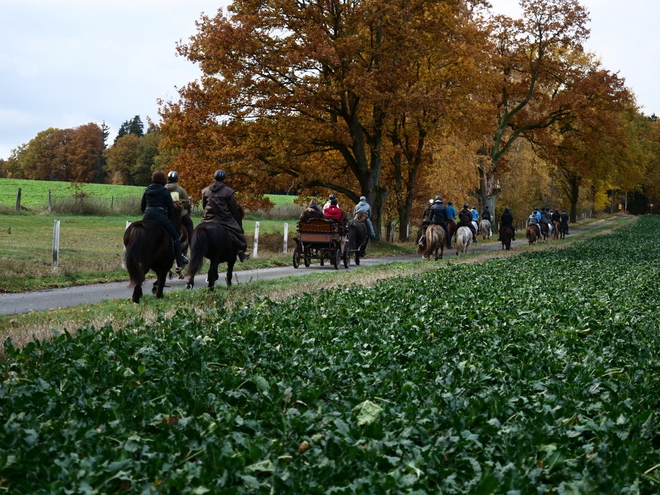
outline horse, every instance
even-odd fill
[[[446,240],[446,235],[442,226],[438,225],[431,225],[427,227],[426,234],[426,247],[418,246],[418,253],[423,251],[422,260],[429,260],[431,255],[434,254],[434,260],[442,259]],[[438,256],[438,250],[440,253]]]
[[[551,230],[551,228],[549,224],[545,223],[540,223],[541,234],[543,241],[548,241],[550,236]]]
[[[492,226],[490,220],[484,219],[482,219],[480,223],[481,232],[482,236],[482,240],[488,239],[492,236],[492,232],[491,228]]]
[[[457,225],[454,219],[449,219],[447,220],[446,221],[447,229],[449,234],[449,238],[452,240],[457,229]]]
[[[561,230],[560,222],[558,221],[553,221],[554,231],[554,240],[558,240],[560,236],[560,228]]]
[[[219,222],[201,222],[193,231],[190,250],[190,260],[187,271],[188,281],[186,287],[191,290],[194,286],[194,277],[200,270],[206,257],[211,261],[207,276],[208,289],[213,292],[215,283],[218,279],[218,264],[227,262],[226,284],[230,288],[233,275],[233,269],[238,255],[238,251],[225,229]]]
[[[511,244],[514,233],[513,229],[510,225],[506,225],[500,228],[500,237],[502,245],[503,250],[511,250]]]
[[[527,238],[530,245],[535,244],[536,244],[537,240],[539,236],[539,232],[536,226],[534,225],[529,225],[526,230],[526,238]]]
[[[367,244],[369,239],[368,230],[366,223],[367,215],[363,212],[358,212],[355,216],[354,220],[348,224],[348,246],[344,249],[348,249],[348,253],[345,254],[346,258],[350,257],[350,252],[355,252],[355,261],[356,265],[360,265],[360,257],[364,257]]]
[[[472,241],[472,232],[470,228],[466,226],[462,226],[458,228],[455,236],[456,252],[457,256],[460,253],[467,254],[469,246]]]
[[[566,222],[560,222],[560,230],[559,228],[560,235],[560,239],[565,239],[565,237],[568,233],[568,223]]]
[[[157,276],[152,289],[157,298],[163,298],[163,291],[166,279],[175,259],[172,237],[161,225],[154,221],[135,221],[125,230],[123,239],[125,248],[124,259],[130,282],[128,287],[134,287],[132,298],[134,303],[138,303],[143,294],[142,285],[149,270],[153,270]],[[181,205],[175,204],[174,213],[171,220],[174,226],[183,236],[180,213]]]

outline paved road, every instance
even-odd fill
[[[22,293],[0,294],[0,316],[5,316],[96,303],[108,299],[126,299],[131,297],[132,289],[128,289],[127,282],[97,284]],[[234,271],[234,283],[243,283],[255,280],[275,279],[290,276],[298,276],[313,272],[334,271],[327,263],[322,268],[318,263],[314,263],[308,269],[303,266],[296,270],[291,266],[285,267],[239,271]],[[398,256],[362,259],[359,267],[352,263],[349,269],[353,270],[361,267],[398,261],[410,261],[420,259],[416,254]],[[572,229],[571,234],[575,235],[603,226],[612,221],[608,219]],[[501,244],[496,243],[478,243],[469,251],[489,251],[501,249]],[[173,279],[168,281],[166,291],[185,289],[185,280]],[[195,288],[204,287],[206,275],[202,274],[195,278]],[[521,232],[517,232],[518,239],[512,243],[513,247],[527,242]],[[150,278],[144,283],[145,293],[149,292],[154,279]],[[218,284],[224,283],[224,273],[220,273]],[[345,270],[341,264],[340,270]]]

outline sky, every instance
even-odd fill
[[[177,41],[186,42],[196,31],[196,23],[203,13],[212,16],[228,4],[230,0],[0,0],[0,158],[8,158],[12,150],[28,142],[40,132],[49,128],[71,128],[93,122],[110,126],[110,144],[122,123],[138,115],[146,125],[147,118],[159,122],[157,100],[177,100],[177,89],[200,77],[197,67],[175,53]],[[660,0],[582,0],[582,4],[589,9],[591,36],[584,47],[598,56],[604,67],[624,78],[628,87],[634,92],[644,114],[660,114],[660,30],[656,25],[660,15]],[[491,0],[494,12],[519,17],[518,0]]]

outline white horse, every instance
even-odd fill
[[[472,241],[472,232],[470,228],[465,226],[461,226],[463,227],[459,227],[455,235],[456,250],[456,254],[459,255],[459,253],[467,254],[468,248]]]
[[[480,223],[481,232],[483,240],[488,239],[492,236],[492,230],[491,228],[492,226],[490,221],[486,219],[482,219]]]

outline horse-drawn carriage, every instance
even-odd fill
[[[343,224],[332,219],[322,218],[316,218],[305,221],[301,220],[297,225],[298,237],[294,238],[296,245],[293,254],[293,268],[299,268],[301,260],[307,268],[313,260],[319,260],[322,267],[327,259],[337,270],[342,260],[347,269],[349,265],[349,251],[347,247],[347,229]]]

